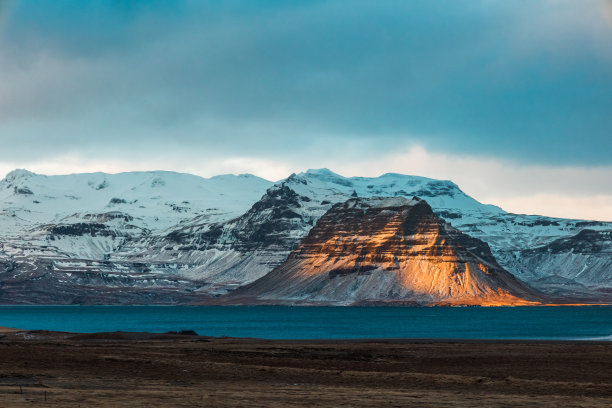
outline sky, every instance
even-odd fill
[[[194,173],[206,177],[223,173],[252,173],[274,181],[309,168],[326,167],[345,176],[373,176],[393,172],[452,180],[474,198],[514,212],[612,221],[612,0],[534,0],[288,1],[0,0],[0,175],[19,167],[47,175],[97,171],[113,172],[160,169]]]

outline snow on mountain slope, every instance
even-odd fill
[[[229,219],[246,211],[272,183],[251,175],[223,175],[206,179],[193,175],[159,171],[110,174],[98,173],[55,176],[38,175],[25,170],[15,170],[7,175],[0,183],[0,235],[4,240],[6,249],[13,253],[29,253],[33,256],[39,256],[37,249],[44,248],[43,252],[48,253],[50,248],[55,248],[60,256],[89,259],[101,259],[117,251],[128,241],[143,238],[196,217],[217,222]]]
[[[159,171],[112,174],[99,173],[58,176],[39,175],[23,170],[16,170],[8,174],[0,183],[0,296],[7,301],[20,298],[22,302],[70,303],[74,301],[119,303],[126,302],[139,303],[138,299],[157,299],[162,302],[173,302],[178,298],[185,299],[186,294],[180,291],[194,291],[195,283],[177,278],[173,265],[143,265],[122,259],[116,255],[127,247],[127,251],[142,250],[149,240],[166,229],[195,218],[217,222],[233,218],[247,210],[273,183],[251,175],[223,175],[207,179],[192,175]],[[107,295],[98,295],[90,289],[96,288]],[[28,300],[25,291],[37,299]]]
[[[138,262],[170,262],[188,265],[185,272],[189,278],[198,279],[209,287],[214,294],[221,294],[263,276],[285,259],[289,251],[298,244],[318,219],[331,205],[311,202],[310,198],[298,194],[282,182],[273,186],[244,214],[234,219],[220,223],[203,222],[200,218],[185,223],[159,239],[153,237],[144,252],[131,251],[131,259]]]
[[[160,171],[111,174],[99,173],[52,176],[38,175],[25,170],[15,170],[7,175],[0,183],[0,235],[21,234],[24,229],[41,224],[81,222],[85,219],[109,213],[125,213],[131,217],[130,224],[153,231],[165,229],[185,220],[202,215],[213,221],[222,221],[236,216],[247,210],[273,183],[252,175],[222,175],[207,179],[193,175]]]
[[[612,299],[612,230],[602,231],[584,229],[575,235],[559,238],[546,245],[521,251],[519,255],[505,260],[517,274],[530,281],[533,286],[552,294],[563,295],[570,291],[577,295],[588,297],[597,292],[599,299]]]
[[[440,209],[460,210],[464,212],[479,211],[485,210],[492,214],[504,212],[501,208],[491,205],[482,204],[462,192],[456,184],[447,180],[439,180],[416,176],[388,173],[378,177],[351,177],[347,178],[334,173],[327,169],[314,169],[289,177],[287,181],[298,194],[312,198],[317,198],[337,201],[341,201],[345,196],[362,197],[371,197],[378,196],[382,197],[395,196],[411,197],[416,196],[423,198],[434,207]]]

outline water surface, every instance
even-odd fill
[[[241,306],[15,306],[0,306],[0,326],[33,330],[38,329],[78,332],[132,331],[163,332],[181,330],[194,330],[201,335],[285,339],[413,338],[502,339],[598,339],[612,341],[612,306],[550,307],[461,307],[457,308],[437,307],[331,307]]]

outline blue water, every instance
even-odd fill
[[[612,341],[612,306],[562,307],[441,308],[383,307],[285,307],[277,306],[237,307],[128,306],[0,306],[0,326],[32,329],[78,332],[131,331],[163,332],[187,329],[194,330],[201,335],[266,338],[271,339],[338,339],[361,338],[445,338],[478,339],[594,339]]]

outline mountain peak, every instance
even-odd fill
[[[347,178],[330,170],[326,168],[319,169],[309,169],[305,172],[298,175],[308,177],[313,177],[318,179],[327,181],[340,180],[346,180]]]
[[[36,175],[36,174],[25,169],[15,169],[7,174],[4,179],[3,181],[12,182],[29,178]]]
[[[348,187],[352,186],[352,182],[347,178],[338,174],[333,172],[325,167],[321,169],[310,169],[303,173],[298,174],[298,178],[309,180],[316,180],[320,182],[330,183],[335,184],[342,186]]]
[[[305,174],[316,175],[325,175],[340,176],[327,168],[320,168],[318,169],[308,169],[305,173]]]
[[[209,178],[212,179],[217,180],[228,179],[251,179],[266,180],[262,178],[249,173],[242,173],[238,174],[226,173],[228,174],[224,174],[216,175]]]

